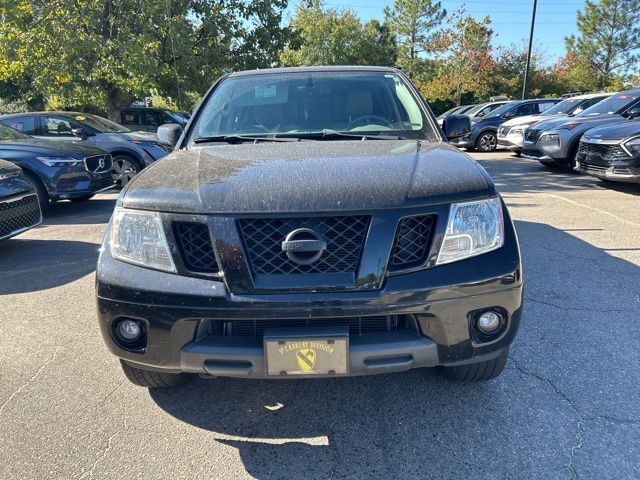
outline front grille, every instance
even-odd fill
[[[206,273],[210,274],[219,272],[219,268],[214,253],[208,226],[202,223],[184,222],[174,222],[173,227],[176,240],[184,265],[190,271],[198,273]]]
[[[84,161],[86,170],[93,173],[101,173],[111,171],[112,167],[112,158],[110,154],[103,155],[98,155],[94,156],[86,157]]]
[[[424,215],[422,216],[407,217],[400,220],[395,237],[390,262],[390,270],[395,271],[409,268],[421,265],[425,263],[429,253],[432,240],[435,229],[436,215]]]
[[[608,167],[589,164],[580,162],[578,170],[583,173],[601,175],[605,175],[608,169]]]
[[[538,129],[536,129],[528,128],[525,132],[524,136],[526,141],[530,141],[534,142],[538,140],[542,131]]]
[[[392,331],[409,326],[409,321],[405,315],[389,315],[387,316],[348,317],[313,318],[295,319],[245,319],[223,320],[211,320],[209,327],[209,334],[226,336],[257,337],[262,337],[266,328],[278,328],[289,327],[293,328],[316,327],[326,327],[347,326],[351,335],[360,335],[370,333]],[[299,335],[304,336],[303,330]]]
[[[244,243],[248,259],[254,274],[297,274],[320,273],[348,273],[357,271],[371,216],[357,216],[268,218],[250,218],[238,220],[238,224]],[[302,265],[291,260],[282,249],[282,243],[288,234],[300,228],[311,229],[326,241],[326,249],[316,261],[307,265]]]
[[[19,231],[36,225],[40,223],[42,219],[37,195],[31,194],[14,200],[0,201],[0,238],[7,237]]]
[[[630,159],[629,155],[624,151],[620,145],[604,144],[599,144],[584,142],[580,142],[578,154],[585,157],[594,156],[600,157],[608,163],[617,160]]]

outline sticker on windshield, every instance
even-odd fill
[[[75,118],[77,121],[82,121],[86,120],[86,117],[82,115],[79,115],[75,116]]]
[[[277,96],[276,88],[276,84],[272,85],[256,86],[255,89],[255,98],[257,99],[268,98],[272,98]]]

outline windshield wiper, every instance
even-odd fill
[[[395,135],[384,135],[380,133],[352,133],[326,129],[321,132],[312,132],[291,134],[294,138],[309,139],[323,139],[352,138],[362,140],[376,139],[377,140],[400,140],[405,138]]]
[[[225,142],[230,144],[244,142],[251,142],[256,143],[264,141],[269,142],[297,142],[301,140],[298,138],[269,136],[259,137],[240,135],[221,135],[217,136],[213,136],[197,137],[192,140],[195,144],[214,142]]]

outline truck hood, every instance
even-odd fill
[[[425,143],[413,140],[373,140],[361,141],[341,140],[337,141],[313,141],[206,146],[176,151],[146,169],[129,183],[119,202],[123,207],[183,213],[242,213],[348,211],[395,208],[483,198],[496,193],[487,173],[472,159],[446,143]]]
[[[566,120],[567,116],[568,115],[561,114],[557,115],[530,115],[519,117],[514,118],[505,122],[500,126],[506,126],[510,127],[518,125],[526,125],[538,122],[556,119],[562,119]]]
[[[599,114],[601,115],[584,116],[566,117],[562,117],[539,122],[534,125],[534,128],[544,131],[554,130],[565,124],[577,124],[580,126],[579,130],[583,130],[583,126],[590,126],[587,128],[592,128],[600,124],[605,124],[624,120],[624,117],[618,114]]]
[[[585,139],[619,140],[622,141],[626,140],[632,137],[640,136],[640,120],[635,120],[631,121],[624,121],[592,129],[583,134]]]
[[[54,141],[31,138],[17,139],[0,141],[0,150],[5,151],[13,151],[28,152],[35,155],[52,156],[66,156],[81,159],[88,156],[105,154],[104,151],[96,147],[80,144],[77,142],[70,142]]]

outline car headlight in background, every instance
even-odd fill
[[[443,264],[461,260],[495,250],[503,246],[504,242],[504,222],[501,202],[498,197],[486,200],[453,204],[450,210],[445,236],[439,252],[436,264]]]
[[[42,164],[52,167],[65,166],[73,166],[83,164],[83,160],[62,156],[39,156],[35,158]]]
[[[549,144],[554,145],[552,144],[559,145],[560,143],[560,138],[559,134],[544,134],[539,138],[539,142],[542,143]]]
[[[159,213],[116,208],[112,220],[110,240],[110,252],[113,257],[122,261],[169,272],[177,271],[168,245]]]
[[[628,140],[622,144],[623,149],[631,156],[635,156],[640,154],[640,137],[636,137]]]

